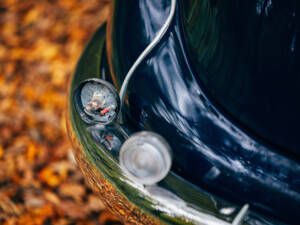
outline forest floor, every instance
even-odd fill
[[[121,223],[105,209],[103,204],[85,183],[82,175],[74,160],[65,127],[65,112],[68,81],[72,75],[77,61],[87,42],[93,33],[105,20],[109,12],[108,7],[108,0],[8,0],[0,0],[0,165],[0,224],[7,225],[104,225]]]

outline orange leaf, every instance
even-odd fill
[[[0,146],[0,159],[3,157],[4,153],[2,146]]]
[[[38,152],[36,145],[32,143],[30,143],[27,149],[26,158],[28,161],[32,163],[34,160]]]
[[[54,172],[51,168],[47,167],[45,168],[40,172],[38,176],[41,181],[47,184],[51,187],[55,187],[60,183],[60,179],[59,178]]]

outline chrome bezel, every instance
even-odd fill
[[[120,99],[118,94],[116,90],[112,84],[104,80],[97,78],[89,78],[91,79],[87,79],[80,83],[74,92],[74,97],[73,101],[76,109],[83,121],[84,121],[89,124],[97,124],[106,125],[110,124],[114,122],[118,116],[120,112]],[[93,82],[98,83],[106,87],[113,95],[117,103],[114,115],[107,121],[105,122],[101,121],[95,117],[87,113],[84,109],[83,104],[81,100],[81,94],[83,87],[89,82]]]

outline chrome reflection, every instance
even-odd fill
[[[127,137],[127,135],[122,132],[121,132],[120,128],[116,125],[105,126],[97,124],[98,125],[91,126],[87,128],[87,130],[90,134],[94,141],[100,148],[104,148],[104,149],[115,157],[117,158],[119,155],[120,149],[122,145]]]

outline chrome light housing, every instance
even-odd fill
[[[115,89],[110,83],[106,81],[101,79],[94,78],[92,79],[88,79],[82,82],[78,87],[75,92],[74,97],[74,101],[76,108],[82,119],[87,123],[95,123],[105,125],[112,123],[116,118],[119,113],[120,109],[120,99],[118,94]]]

